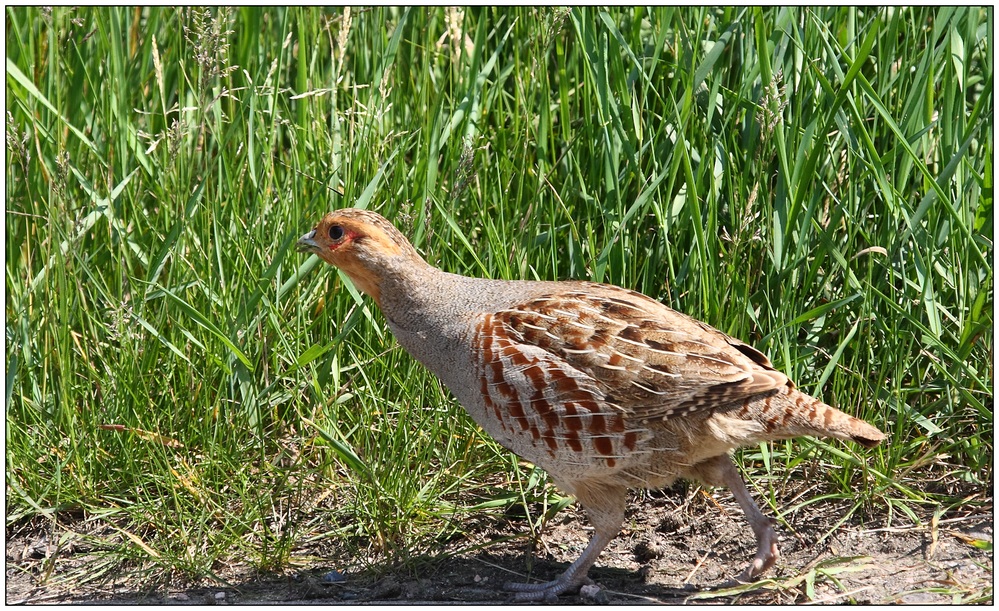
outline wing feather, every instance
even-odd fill
[[[787,377],[775,369],[767,358],[757,350],[707,325],[673,310],[639,293],[607,285],[581,284],[563,290],[532,298],[493,315],[494,324],[499,324],[516,344],[542,350],[573,370],[591,378],[606,400],[620,407],[630,420],[645,421],[665,419],[699,411],[721,409],[761,395],[772,393],[789,384]]]

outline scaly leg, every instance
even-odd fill
[[[554,602],[561,593],[576,591],[581,586],[589,582],[587,575],[589,569],[596,561],[603,550],[618,533],[624,520],[624,511],[627,494],[626,488],[613,486],[577,485],[575,489],[577,499],[584,508],[594,529],[594,533],[589,543],[579,558],[561,575],[553,581],[538,584],[516,583],[505,583],[505,589],[516,592],[513,602],[545,601]]]
[[[730,489],[745,514],[758,542],[758,551],[752,563],[739,577],[740,581],[751,581],[771,567],[779,557],[776,533],[773,528],[771,520],[762,513],[754,501],[734,465],[726,454],[705,461],[697,465],[694,475],[706,484],[714,486],[724,486]]]

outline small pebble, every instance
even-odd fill
[[[190,597],[185,593],[181,592],[181,593],[176,594],[173,598],[178,601],[182,601],[182,602],[191,600],[190,599]]]
[[[224,601],[226,597],[226,593],[224,591],[220,591],[215,594],[214,597],[216,601]]]
[[[340,583],[346,581],[347,578],[345,574],[340,572],[336,570],[331,570],[323,575],[321,579],[325,583]]]
[[[590,584],[586,584],[581,587],[579,593],[582,600],[592,602],[599,604],[608,604],[609,600],[606,592],[596,585]]]

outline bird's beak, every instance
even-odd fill
[[[314,240],[316,233],[315,229],[300,237],[296,244],[296,250],[299,252],[312,252],[314,253],[319,251],[319,246]]]

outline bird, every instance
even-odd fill
[[[516,602],[553,601],[592,582],[587,573],[623,525],[629,489],[661,489],[680,479],[729,488],[742,509],[757,540],[757,554],[737,579],[747,583],[774,565],[779,556],[776,531],[754,501],[729,455],[737,448],[804,435],[850,440],[871,449],[886,436],[873,426],[802,392],[757,349],[639,292],[612,285],[582,281],[540,281],[485,279],[449,273],[428,264],[403,234],[385,217],[367,209],[345,208],[328,213],[295,244],[299,252],[312,253],[343,272],[357,289],[374,300],[399,344],[440,379],[476,423],[505,448],[546,471],[559,488],[575,498],[585,511],[594,532],[583,552],[558,578],[545,583],[505,583]]]

